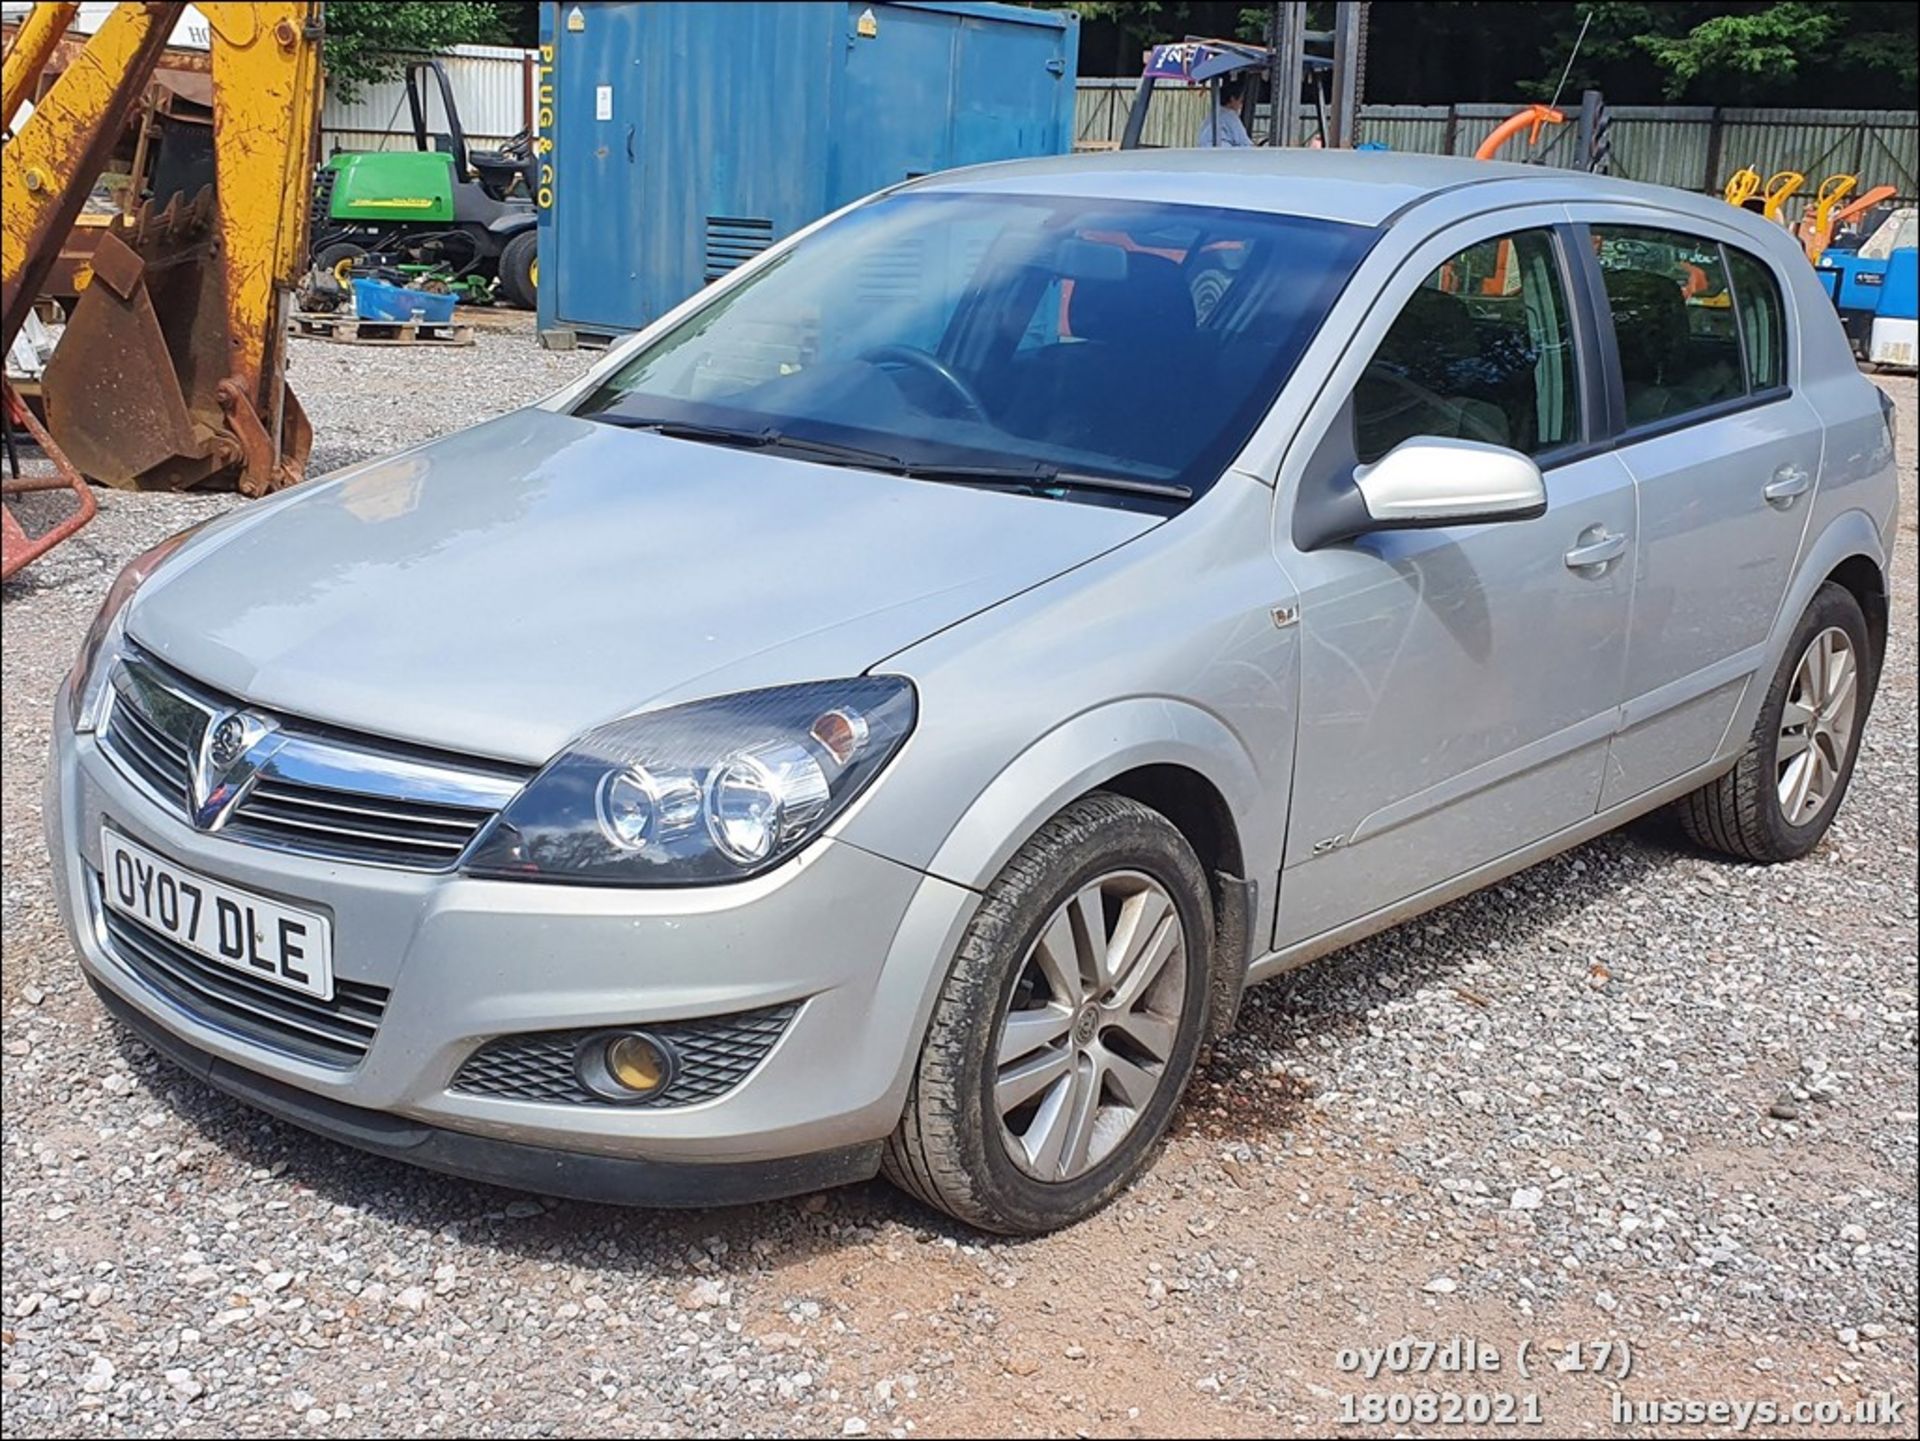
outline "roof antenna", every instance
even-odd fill
[[[1559,100],[1570,75],[1571,69],[1576,60],[1594,13],[1593,8],[1589,7],[1559,82],[1549,104],[1549,109],[1558,109]]]

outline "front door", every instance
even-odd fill
[[[1537,519],[1421,530],[1385,531],[1299,554],[1281,537],[1280,556],[1300,589],[1300,727],[1275,941],[1282,948],[1388,908],[1594,815],[1619,702],[1631,606],[1635,499],[1631,476],[1617,455],[1591,444],[1603,422],[1591,316],[1580,310],[1571,237],[1549,212],[1528,228],[1512,212],[1445,231],[1402,264],[1335,373],[1305,434],[1319,439],[1297,482],[1294,505],[1310,504],[1313,486],[1350,486],[1352,469],[1419,435],[1467,438],[1528,453],[1542,468],[1549,508]]]

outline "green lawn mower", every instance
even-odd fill
[[[534,308],[538,272],[535,210],[532,197],[535,163],[529,137],[523,132],[498,151],[469,151],[449,79],[437,60],[412,64],[404,76],[415,144],[413,151],[344,152],[333,155],[316,171],[311,252],[313,267],[344,287],[355,262],[372,255],[430,272],[469,301],[497,298],[520,308]],[[429,72],[437,83],[448,130],[429,135],[420,78]]]

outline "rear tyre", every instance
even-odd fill
[[[1794,859],[1809,853],[1826,833],[1848,788],[1877,680],[1878,661],[1860,605],[1846,588],[1830,582],[1820,588],[1794,631],[1738,762],[1731,771],[1675,803],[1680,825],[1697,844],[1732,856],[1765,863]]]
[[[329,274],[343,289],[347,288],[347,277],[345,272],[350,266],[368,253],[365,248],[353,242],[337,241],[322,247],[313,254],[312,263],[314,267]]]
[[[1037,1235],[1080,1220],[1104,1206],[1149,1167],[1196,1060],[1207,1010],[1214,924],[1204,869],[1179,831],[1159,813],[1129,799],[1098,792],[1062,810],[1019,850],[986,892],[938,998],[899,1125],[882,1162],[889,1179],[924,1202],[984,1231]]]
[[[499,266],[500,292],[509,304],[525,309],[535,308],[537,299],[537,231],[529,230],[510,238],[502,252]]]

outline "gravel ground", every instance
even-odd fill
[[[1885,1434],[1912,1434],[1916,1381],[1916,850],[1915,383],[1885,380],[1901,406],[1903,525],[1890,661],[1850,798],[1826,844],[1806,862],[1767,871],[1703,858],[1657,819],[1594,843],[1250,995],[1240,1031],[1207,1064],[1158,1169],[1109,1211],[1067,1234],[1023,1244],[987,1243],[875,1183],[752,1210],[657,1215],[543,1200],[436,1177],[316,1141],[194,1085],[105,1021],[81,981],[53,912],[37,812],[48,702],[113,569],[140,548],[231,499],[106,495],[96,524],[6,588],[4,676],[4,1416],[8,1434],[893,1434],[1325,1434],[1349,1395],[1533,1393],[1550,1433],[1620,1434],[1611,1399],[1843,1401],[1888,1391],[1909,1409]],[[483,334],[470,352],[367,351],[300,342],[294,374],[320,435],[316,471],[399,446],[535,395],[575,373],[587,357],[538,353],[521,335]],[[1354,1375],[1340,1352],[1403,1338],[1472,1337],[1502,1352],[1497,1375]],[[1547,1360],[1570,1342],[1627,1343],[1633,1367],[1626,1382]],[[1534,1343],[1530,1377],[1514,1372],[1521,1341]]]

